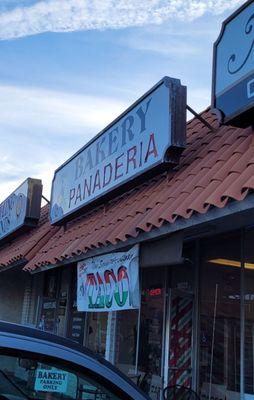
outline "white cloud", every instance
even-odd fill
[[[84,127],[92,129],[105,126],[109,122],[125,109],[125,104],[118,100],[102,96],[98,97],[90,95],[82,95],[38,88],[10,86],[0,84],[0,124],[7,124],[12,127],[28,126],[31,131],[40,126],[40,129],[54,129],[62,134],[75,135],[75,132],[79,133]]]
[[[24,180],[29,176],[43,179],[44,187],[46,196],[50,197],[50,187],[54,170],[59,166],[76,151],[85,144],[103,128],[121,113],[128,106],[123,101],[109,97],[86,95],[49,90],[38,87],[19,87],[0,84],[0,135],[1,139],[0,154],[1,163],[0,178],[1,185],[0,202],[9,194]]]
[[[170,56],[170,57],[174,56],[178,57],[178,59],[196,55],[199,53],[199,49],[196,43],[192,45],[185,40],[172,40],[165,42],[165,36],[153,37],[149,36],[145,38],[145,35],[141,36],[140,37],[136,35],[135,37],[130,37],[124,40],[124,44],[127,44],[130,48],[143,51],[147,51],[157,53],[164,56]]]
[[[197,112],[199,113],[205,109],[210,105],[211,101],[211,94],[209,89],[200,87],[196,87],[198,88],[193,88],[189,91],[187,93],[187,104]],[[193,115],[189,112],[187,112],[187,120],[193,119]]]
[[[8,11],[5,11],[0,14],[0,39],[12,39],[45,32],[62,32],[82,30],[105,29],[117,29],[136,26],[142,26],[152,24],[160,24],[168,20],[177,18],[183,20],[191,20],[199,17],[208,12],[215,14],[219,14],[236,6],[244,2],[241,0],[138,0],[42,0],[33,5],[25,7],[19,6]]]

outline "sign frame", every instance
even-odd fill
[[[250,122],[251,113],[254,107],[254,99],[253,104],[247,105],[244,107],[238,109],[232,114],[226,117],[223,112],[216,106],[216,101],[217,97],[215,93],[216,89],[216,80],[217,76],[216,72],[217,58],[217,48],[225,32],[227,25],[240,14],[249,6],[253,3],[253,0],[248,0],[236,10],[227,18],[222,22],[221,29],[218,37],[216,41],[214,42],[213,47],[212,75],[212,82],[211,105],[211,109],[217,116],[219,120],[220,124],[231,125],[244,128],[252,124]],[[231,85],[233,88],[236,84],[237,80],[234,84]],[[254,67],[253,72],[254,74]]]
[[[7,241],[12,239],[22,232],[32,227],[36,226],[39,220],[40,216],[41,205],[42,191],[42,183],[40,179],[28,178],[20,184],[0,205],[0,209],[6,205],[4,204],[8,204],[8,200],[15,196],[26,184],[27,187],[25,199],[26,205],[25,203],[24,217],[14,226],[0,236],[0,246]],[[3,221],[3,218],[8,218],[5,215],[0,221]]]
[[[91,205],[95,206],[115,195],[127,190],[132,187],[134,183],[138,183],[143,181],[144,177],[148,178],[161,171],[165,170],[170,165],[178,164],[180,156],[186,145],[186,106],[187,88],[181,84],[180,79],[170,78],[166,76],[136,101],[114,120],[102,130],[80,149],[58,168],[55,171],[51,187],[50,220],[52,225],[60,225],[65,222],[78,215],[80,211],[91,208]],[[117,184],[83,204],[79,205],[59,218],[52,219],[52,213],[54,194],[54,184],[56,180],[57,173],[65,167],[81,154],[86,149],[98,140],[102,135],[108,131],[137,106],[150,95],[158,89],[161,85],[165,85],[168,89],[171,106],[168,112],[172,114],[169,118],[170,128],[168,135],[170,139],[169,147],[164,155],[164,159],[159,161],[151,167],[146,168],[132,176],[126,181]]]

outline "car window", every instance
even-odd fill
[[[22,400],[20,399],[53,400],[58,399],[65,400],[69,399],[82,400],[120,400],[124,397],[119,397],[113,393],[101,383],[99,378],[95,379],[77,372],[61,368],[57,365],[53,363],[47,363],[33,359],[14,356],[0,355],[0,400]]]

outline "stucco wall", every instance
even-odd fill
[[[23,305],[24,293],[27,287],[31,282],[31,277],[29,273],[23,271],[19,271],[9,270],[0,273],[0,319],[10,322],[21,323]]]

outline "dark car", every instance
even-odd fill
[[[100,400],[118,400],[126,399],[145,400],[150,399],[118,370],[102,358],[69,340],[34,329],[10,323],[0,322],[0,400],[19,400],[23,399],[50,400],[60,399],[65,400],[69,399]]]

